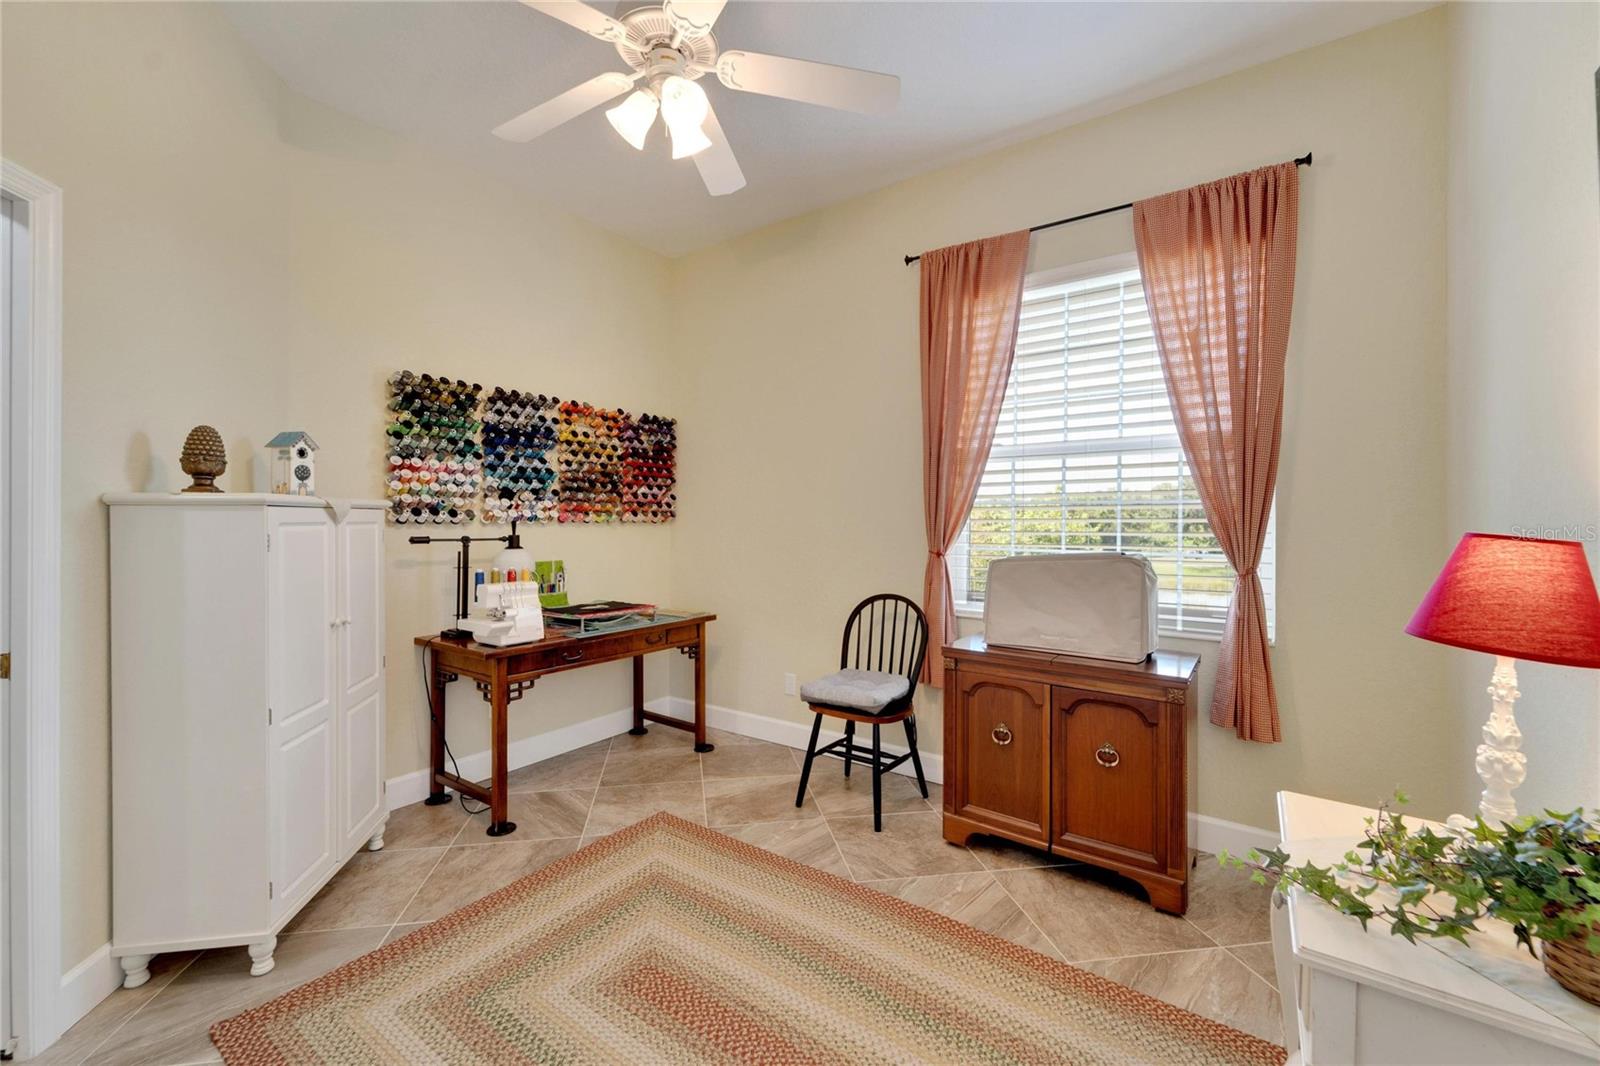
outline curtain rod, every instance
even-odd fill
[[[1061,219],[1031,227],[1028,232],[1032,233],[1132,208],[1134,204],[1130,202]],[[1292,160],[1298,166],[1312,166],[1313,153],[1309,152],[1305,155]],[[904,258],[905,266],[920,261],[921,255],[906,255]]]

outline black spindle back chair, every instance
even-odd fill
[[[894,594],[880,594],[866,599],[856,606],[847,622],[841,646],[840,667],[884,672],[906,676],[912,685],[905,696],[885,708],[886,713],[899,704],[910,705],[929,641],[925,615],[917,604],[906,597]]]
[[[928,795],[917,746],[917,729],[914,714],[914,698],[928,643],[928,625],[924,613],[914,601],[896,594],[877,594],[859,602],[847,620],[841,644],[840,669],[870,670],[907,677],[909,686],[905,694],[872,711],[821,703],[808,704],[816,714],[795,804],[802,807],[813,761],[823,755],[843,759],[845,776],[849,778],[852,764],[859,763],[872,767],[875,830],[881,831],[881,776],[910,758],[922,796]],[[884,757],[881,748],[881,726],[903,721],[909,750],[898,757]],[[824,715],[844,720],[844,737],[820,748],[816,748]],[[871,751],[854,743],[855,726],[859,722],[872,725]]]

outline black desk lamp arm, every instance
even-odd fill
[[[422,535],[414,535],[408,538],[411,544],[453,543],[460,545],[457,560],[457,581],[455,618],[458,624],[450,630],[444,631],[443,636],[466,637],[471,635],[460,627],[459,622],[468,617],[470,610],[470,546],[474,541],[510,544],[516,537],[514,522],[512,534],[493,537],[474,537],[465,535],[458,537],[433,537]]]

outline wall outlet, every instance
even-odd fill
[[[784,691],[786,695],[793,696],[797,695],[797,679],[795,674],[791,673],[784,673]]]

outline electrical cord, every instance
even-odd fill
[[[424,647],[424,656],[420,664],[425,697],[428,705],[431,728],[438,732],[442,745],[456,777],[462,777],[456,758],[451,750],[444,730],[439,722],[433,700],[433,689],[428,674],[428,663],[434,640],[430,639]],[[463,810],[471,816],[491,810],[487,805],[475,810],[467,806],[467,795],[458,791],[457,796]]]

